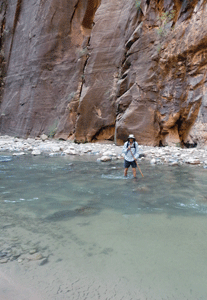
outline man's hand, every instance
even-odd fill
[[[131,148],[131,146],[128,146],[127,150],[130,150]]]

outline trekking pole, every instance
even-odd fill
[[[130,148],[130,151],[134,160],[135,160],[137,166],[142,176],[143,178],[144,176],[137,162],[137,161],[134,156]]]

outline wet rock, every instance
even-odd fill
[[[7,252],[1,251],[0,252],[0,259],[1,259],[7,256]]]
[[[50,151],[53,152],[60,152],[61,151],[61,147],[56,145],[53,145],[50,147]]]
[[[152,159],[151,159],[150,163],[152,164],[156,164],[156,159],[154,158]]]
[[[2,258],[4,259],[0,259],[0,264],[3,264],[8,262],[8,259],[6,258]]]
[[[44,141],[48,139],[48,136],[46,134],[42,134],[40,137],[41,140]]]
[[[46,258],[42,259],[39,264],[39,266],[42,266],[48,263],[49,261],[47,256]]]
[[[58,155],[58,153],[50,153],[49,156],[52,157],[57,157]]]
[[[36,253],[27,257],[28,261],[32,261],[41,260],[43,257],[41,253]]]
[[[11,154],[14,156],[21,156],[26,154],[23,152],[17,152],[15,153]]]
[[[139,187],[135,188],[137,189],[133,189],[133,192],[148,192],[151,190],[146,186],[141,186]]]
[[[31,254],[34,254],[38,251],[36,249],[32,249],[28,252]]]
[[[112,158],[109,156],[102,156],[100,159],[101,162],[106,162],[111,161]]]
[[[172,166],[178,166],[179,165],[178,161],[172,161],[174,162],[170,162],[169,165]]]
[[[114,152],[110,151],[105,151],[103,154],[103,156],[116,156],[116,154]]]
[[[32,153],[32,155],[37,156],[41,154],[41,151],[39,150],[33,150]]]
[[[92,152],[92,149],[86,149],[82,151],[84,152],[82,153],[88,153]]]
[[[19,249],[12,249],[12,255],[14,260],[21,256],[22,255],[22,251]]]
[[[15,225],[11,223],[7,223],[9,224],[5,224],[1,227],[4,229],[12,227],[16,226]]]
[[[70,148],[66,149],[62,152],[68,155],[77,155],[77,153],[75,149],[73,148]]]
[[[201,163],[199,159],[197,158],[188,158],[188,160],[187,158],[185,162],[189,164],[196,165]]]

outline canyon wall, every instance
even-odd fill
[[[74,140],[78,142],[87,142],[105,140],[114,140],[118,144],[122,144],[130,133],[134,134],[140,144],[159,146],[176,144],[193,145],[203,145],[207,143],[207,3],[203,0],[84,0],[0,0],[0,133],[23,137],[38,136],[44,133],[51,137]]]

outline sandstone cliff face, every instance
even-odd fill
[[[79,142],[102,140],[115,140],[120,145],[130,133],[134,133],[139,143],[151,145],[161,145],[181,143],[198,143],[203,144],[207,142],[207,81],[206,77],[207,65],[207,3],[202,0],[144,0],[140,1],[130,0],[53,0],[49,1],[37,0],[1,0],[0,23],[0,60],[1,68],[0,81],[1,89],[0,126],[1,134],[24,136],[37,136],[43,133],[63,139],[71,138]]]

